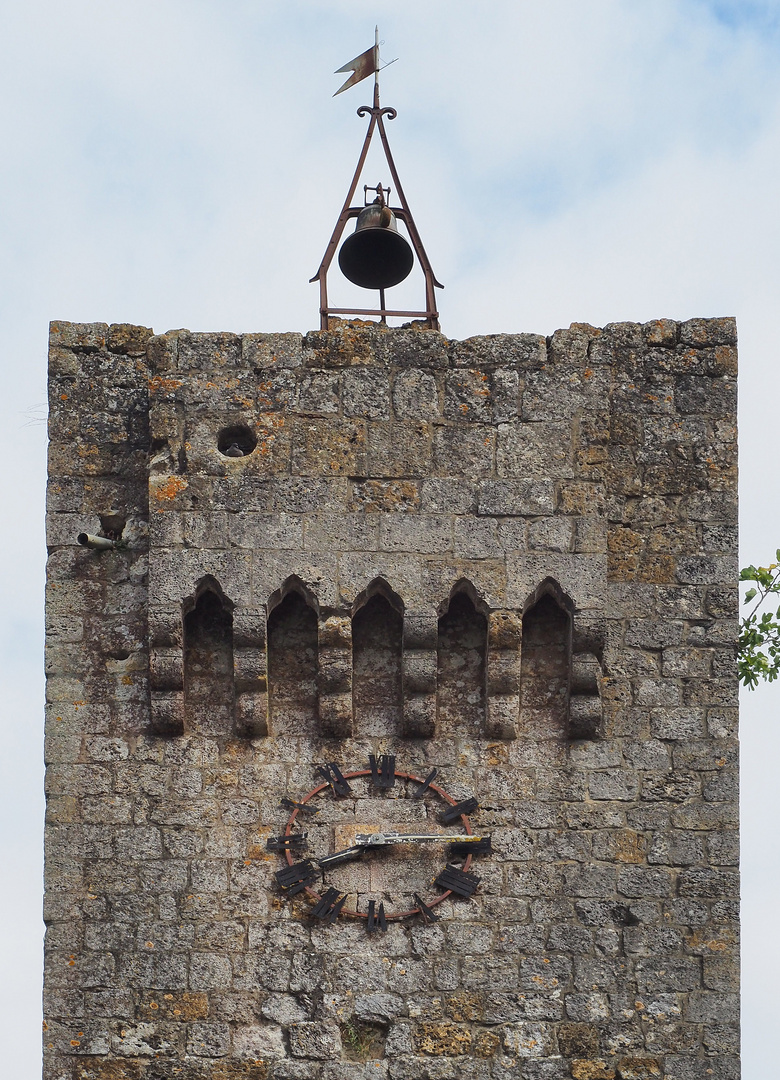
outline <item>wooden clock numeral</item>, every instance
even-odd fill
[[[319,813],[319,808],[315,807],[310,804],[296,801],[284,796],[280,801],[281,807],[291,811],[296,810],[302,813],[311,814]]]
[[[459,868],[448,864],[445,870],[441,872],[435,880],[434,884],[441,888],[451,891],[466,898],[470,898],[478,886],[480,880],[477,875],[465,872]]]
[[[341,896],[336,888],[329,888],[321,898],[312,911],[312,915],[328,923],[332,923],[336,921],[347,898],[346,894]]]
[[[371,771],[373,782],[377,788],[384,790],[389,790],[394,786],[395,780],[395,757],[391,755],[381,755],[378,760],[374,754],[369,755],[369,764]]]
[[[372,933],[377,931],[386,932],[387,926],[384,904],[380,903],[377,909],[374,899],[368,902],[367,921],[367,932]]]
[[[421,899],[419,895],[415,893],[413,896],[415,903],[419,909],[420,914],[424,923],[432,923],[439,920],[439,916],[435,914],[433,910]]]
[[[426,778],[414,792],[412,796],[415,799],[421,799],[425,793],[429,790],[431,784],[438,774],[438,769],[433,768]]]
[[[318,870],[312,862],[308,860],[285,867],[276,873],[276,878],[283,890],[290,896],[296,895],[315,882],[318,876]]]
[[[283,851],[299,851],[306,846],[306,838],[307,834],[291,834],[267,838],[266,847],[267,850],[276,852]]]
[[[472,797],[449,807],[442,813],[441,819],[444,824],[450,824],[457,820],[458,817],[473,813],[479,808],[477,800]]]
[[[345,796],[351,793],[351,787],[335,763],[331,762],[317,768],[318,773],[330,786],[335,796]]]
[[[448,854],[454,858],[465,858],[467,855],[488,854],[492,853],[492,839],[490,835],[473,842],[460,841],[456,840],[448,845]]]

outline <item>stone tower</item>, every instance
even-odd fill
[[[454,342],[434,331],[352,323],[302,335],[154,333],[140,326],[52,323],[50,350],[45,1078],[57,1080],[738,1080],[736,337],[731,319],[574,326],[551,336],[498,335]]]

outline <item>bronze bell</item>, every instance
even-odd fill
[[[386,289],[398,284],[408,276],[413,266],[413,253],[410,245],[398,232],[395,216],[383,199],[379,198],[360,212],[354,233],[346,239],[339,253],[339,265],[346,278],[360,287],[370,289]]]

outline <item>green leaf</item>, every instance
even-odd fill
[[[777,561],[768,566],[758,566],[750,565],[741,569],[739,576],[741,581],[753,581],[757,586],[747,590],[743,600],[745,604],[753,603],[752,610],[740,620],[737,651],[738,675],[740,682],[751,690],[756,688],[760,681],[774,682],[780,678],[780,607],[775,611],[761,609],[770,596],[780,594],[780,549],[776,551]]]

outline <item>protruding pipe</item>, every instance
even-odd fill
[[[80,533],[77,537],[78,543],[82,546],[94,549],[102,550],[109,549],[114,549],[116,545],[114,541],[101,536],[84,533]]]

